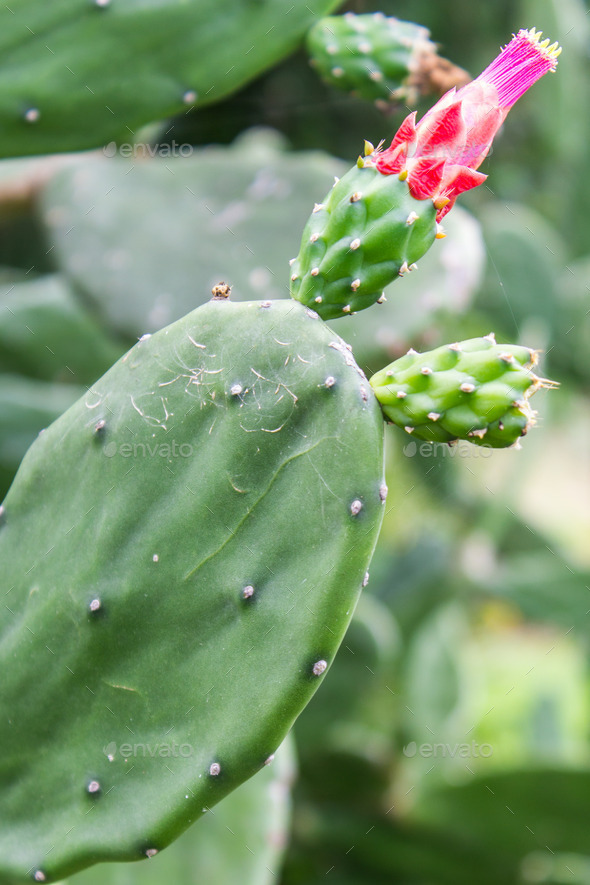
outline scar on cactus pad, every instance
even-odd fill
[[[303,233],[300,252],[291,263],[291,296],[316,310],[324,320],[349,315],[384,299],[383,287],[413,269],[438,236],[445,236],[440,223],[461,193],[483,183],[487,176],[477,170],[490,150],[492,141],[513,105],[542,75],[555,69],[561,49],[534,30],[520,30],[481,75],[461,89],[448,91],[417,124],[415,112],[406,117],[388,149],[373,149],[369,142],[357,165],[338,181],[320,204],[316,204]]]

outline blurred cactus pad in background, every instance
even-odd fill
[[[590,251],[587,220],[590,129],[590,11],[586,0],[447,0],[315,0],[13,0],[0,16],[0,883],[59,882],[71,885],[475,885],[590,885],[590,695],[589,691],[590,533]]]

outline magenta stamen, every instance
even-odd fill
[[[541,46],[527,31],[521,30],[503,50],[500,54],[479,76],[477,80],[490,83],[497,89],[500,106],[507,109],[511,107],[533,84],[545,74],[555,68],[556,59]]]

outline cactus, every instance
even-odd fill
[[[85,388],[72,384],[64,384],[35,380],[16,374],[0,373],[0,497],[5,494],[24,455],[39,433],[48,425],[55,420],[83,394]]]
[[[312,307],[325,319],[333,319],[369,307],[383,297],[383,288],[397,278],[412,269],[434,242],[436,235],[436,209],[430,200],[417,201],[411,195],[408,185],[397,176],[382,175],[372,163],[375,151],[368,145],[366,161],[362,159],[343,178],[337,181],[322,203],[316,205],[304,230],[299,254],[291,264],[291,294],[294,299]]]
[[[60,270],[112,328],[134,337],[155,330],[182,317],[208,298],[207,293],[220,278],[232,283],[232,298],[239,300],[289,297],[285,271],[316,194],[326,191],[335,174],[342,175],[347,168],[343,162],[320,152],[289,153],[277,133],[264,129],[245,134],[228,147],[196,149],[191,157],[165,158],[143,156],[142,162],[122,157],[80,157],[72,166],[57,172],[42,193],[39,212],[47,240]],[[204,289],[195,291],[194,278],[200,279]],[[289,201],[288,219],[285,214],[285,198]]]
[[[104,331],[79,303],[67,282],[59,275],[48,275],[37,279],[0,285],[0,372],[17,372],[46,381],[52,380],[80,384],[90,384],[110,367],[124,352],[124,348]]]
[[[487,176],[477,171],[490,149],[495,135],[513,104],[538,78],[555,69],[561,50],[556,42],[551,47],[535,29],[519,31],[499,55],[475,80],[458,91],[450,90],[417,124],[415,111],[406,118],[385,151],[365,141],[365,157],[359,157],[358,166],[337,183],[323,203],[316,205],[303,235],[300,253],[292,262],[291,293],[294,298],[315,308],[326,320],[370,306],[380,299],[382,287],[414,266],[442,232],[435,227],[452,208],[459,194],[482,184]]]
[[[221,885],[272,885],[277,881],[283,853],[287,843],[291,800],[290,786],[294,775],[293,741],[288,737],[275,754],[275,760],[213,808],[209,808],[196,826],[191,826],[173,846],[150,860],[150,864],[103,864],[87,869],[63,885],[163,885],[168,882],[177,885],[200,885],[205,882]]]
[[[483,277],[486,255],[481,227],[477,219],[461,206],[456,206],[445,221],[446,236],[420,260],[418,272],[405,275],[402,284],[393,283],[385,289],[386,300],[377,309],[364,311],[343,329],[340,320],[334,320],[334,326],[353,347],[356,359],[365,370],[377,371],[383,365],[404,354],[411,344],[418,349],[431,349],[457,333],[459,328],[461,337],[469,337],[470,329],[463,326],[472,324],[473,334],[481,332],[480,319],[473,317],[471,310],[474,298]]]
[[[416,24],[385,16],[381,13],[358,15],[349,12],[343,16],[330,16],[322,19],[309,30],[307,37],[307,46],[311,63],[326,82],[335,87],[386,107],[392,102],[415,103],[419,94],[426,94],[431,91],[445,92],[449,88],[466,83],[469,78],[465,72],[438,56],[435,44],[431,42],[428,29]]]
[[[382,410],[345,344],[312,312],[291,301],[230,303],[220,295],[169,328],[143,339],[32,445],[1,508],[0,665],[4,674],[0,691],[0,877],[50,882],[99,861],[150,858],[217,801],[264,766],[322,680],[348,624],[372,554],[384,510]],[[77,465],[76,488],[66,495],[73,464]]]
[[[473,84],[447,96],[418,124],[409,116],[386,151],[367,146],[366,155],[314,212],[292,271],[294,301],[229,302],[229,285],[216,284],[211,302],[152,336],[147,334],[33,443],[0,510],[0,665],[3,675],[0,697],[0,881],[54,881],[100,861],[152,859],[194,821],[267,764],[331,664],[364,586],[388,492],[383,481],[383,414],[423,439],[470,439],[500,448],[519,439],[533,418],[527,399],[543,381],[532,374],[533,350],[498,344],[490,336],[403,358],[367,382],[345,343],[321,319],[349,314],[378,300],[382,283],[401,275],[435,240],[438,224],[461,192],[484,182],[478,169],[510,107],[533,82],[554,67],[559,49],[522,30]],[[384,612],[377,603],[364,621],[391,664],[395,653],[395,628],[375,630]],[[114,235],[111,258],[118,267],[127,259]],[[384,788],[387,769],[376,772],[367,752],[361,771],[377,773]],[[359,738],[342,742],[343,755],[358,755]],[[43,12],[46,34],[62,12]],[[84,194],[84,172],[75,176],[75,187]],[[229,206],[238,219],[244,206]],[[38,109],[26,121],[39,123]]]
[[[551,382],[540,379],[531,371],[536,362],[535,352],[523,346],[497,344],[493,335],[444,346],[422,354],[412,350],[372,377],[370,382],[387,418],[418,438],[433,442],[451,442],[461,439],[496,448],[501,448],[512,445],[525,435],[536,417],[528,402],[529,397],[541,386],[551,386]]]
[[[228,95],[292,51],[316,16],[333,10],[336,0],[318,0],[313,9],[283,0],[223,0],[126,2],[63,0],[57,5],[38,4],[37,0],[20,0],[4,19],[0,40],[0,118],[2,129],[1,156],[39,154],[96,147],[112,139],[131,139],[133,131],[144,124],[217,101]]]

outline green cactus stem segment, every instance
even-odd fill
[[[316,204],[304,230],[299,254],[291,263],[291,294],[293,298],[311,307],[325,320],[348,315],[370,306],[382,298],[384,287],[400,276],[417,269],[416,263],[428,250],[437,236],[436,211],[431,200],[417,200],[411,196],[406,182],[395,175],[382,175],[373,165],[372,146],[366,142],[367,156],[336,182],[321,204]]]
[[[524,346],[497,344],[494,335],[446,345],[422,354],[412,350],[372,377],[370,383],[387,419],[418,438],[432,442],[453,442],[459,439],[494,448],[502,448],[516,444],[534,422],[536,414],[530,407],[529,398],[540,387],[552,387],[553,383],[537,377],[532,370],[537,360],[536,352]]]
[[[469,79],[467,73],[438,56],[428,30],[424,27],[378,13],[358,15],[348,13],[342,16],[330,16],[322,19],[309,30],[307,37],[307,46],[311,64],[329,85],[375,103],[380,107],[387,108],[397,101],[415,105],[418,95],[433,92],[445,92],[453,86],[463,85]]]
[[[324,678],[352,616],[383,518],[383,415],[367,381],[344,342],[310,310],[290,300],[234,303],[219,296],[169,327],[142,339],[36,440],[25,457],[0,511],[0,672],[0,882],[57,881],[95,862],[144,859],[163,849],[207,809],[264,766]],[[77,464],[76,483],[72,486],[72,464]]]

